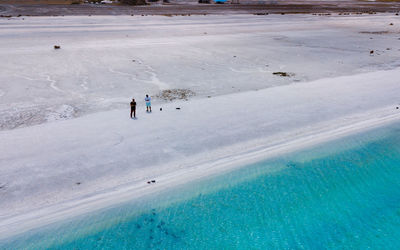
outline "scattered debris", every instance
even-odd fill
[[[170,89],[166,90],[163,90],[156,96],[164,100],[171,101],[178,99],[179,100],[188,100],[189,97],[195,96],[195,92],[192,91],[188,89]]]
[[[54,49],[60,49],[62,47],[59,45],[54,45]]]
[[[151,181],[147,181],[147,184],[156,183],[156,180],[149,180]]]
[[[273,72],[273,75],[278,75],[282,77],[291,77],[295,75],[294,73],[284,72]]]

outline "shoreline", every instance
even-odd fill
[[[269,144],[250,148],[244,152],[239,152],[228,150],[231,155],[225,155],[219,158],[209,158],[206,162],[178,168],[168,174],[154,175],[153,178],[157,180],[157,185],[147,185],[145,182],[139,181],[130,185],[123,185],[93,196],[76,199],[64,202],[40,209],[8,218],[0,222],[0,239],[5,240],[31,230],[55,223],[88,213],[97,211],[111,206],[120,204],[156,194],[162,190],[173,188],[191,181],[205,179],[238,169],[244,166],[284,154],[312,147],[327,142],[354,134],[380,127],[400,121],[400,113],[393,113],[392,107],[388,107],[381,109],[362,113],[355,116],[344,117],[339,120],[323,122],[307,129],[308,132],[291,131],[291,134],[295,139],[283,141],[270,141],[268,137]],[[148,169],[147,172],[153,172],[161,166],[159,166],[154,169]],[[324,129],[335,122],[337,125],[327,129]]]
[[[0,238],[7,238],[25,231],[118,203],[139,198],[169,187],[173,187],[194,180],[223,173],[248,164],[354,133],[400,120],[398,92],[399,88],[398,81],[399,69],[323,79],[266,89],[230,94],[211,98],[197,99],[153,106],[152,115],[138,110],[139,120],[128,119],[128,110],[115,110],[96,113],[74,119],[52,122],[19,129],[0,132],[0,140],[6,142],[0,145],[1,181],[6,187],[2,189],[3,201],[0,211]],[[148,180],[157,180],[156,185],[147,185]],[[249,113],[250,104],[258,108]],[[157,111],[161,106],[164,111]]]

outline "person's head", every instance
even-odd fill
[[[146,94],[146,97],[148,97],[148,94]]]
[[[135,100],[133,97],[132,99],[133,103]]]

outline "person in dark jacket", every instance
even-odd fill
[[[136,104],[135,99],[132,99],[131,104],[130,102],[131,111],[130,116],[132,119],[132,115],[133,113],[133,118],[136,118]]]

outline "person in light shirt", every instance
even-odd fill
[[[146,94],[145,100],[146,104],[146,112],[152,112],[151,107],[151,98]]]

